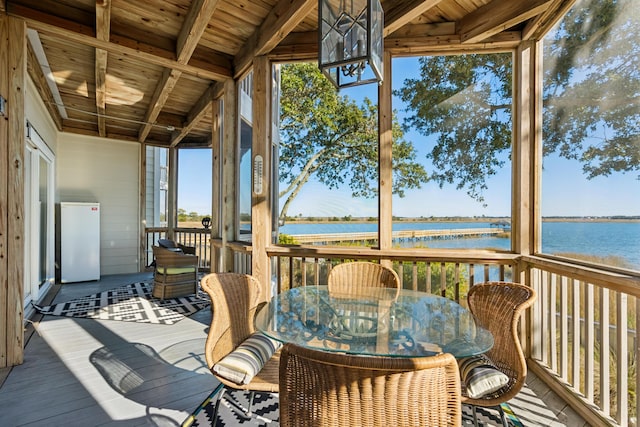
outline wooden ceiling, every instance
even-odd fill
[[[219,95],[225,79],[237,78],[249,69],[254,56],[269,55],[279,61],[308,59],[317,60],[317,0],[0,0],[0,12],[25,19],[29,30],[28,70],[59,131],[144,142],[164,146],[200,146],[209,144],[212,121],[210,99]],[[385,13],[385,49],[396,55],[415,55],[427,53],[510,50],[523,40],[540,38],[576,0],[386,0],[381,3]]]

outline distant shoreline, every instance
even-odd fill
[[[491,222],[500,223],[505,222],[510,222],[510,218],[506,217],[437,217],[431,217],[427,218],[393,218],[394,222]],[[631,216],[629,217],[543,217],[541,222],[640,222],[640,216]],[[300,218],[293,218],[287,219],[286,223],[306,224],[309,223],[343,223],[347,222],[356,223],[362,223],[377,222],[377,219],[361,218],[333,218],[325,217],[309,218],[304,217]]]
[[[402,222],[406,223],[417,222],[428,222],[439,223],[448,222],[452,223],[461,222],[483,222],[496,223],[496,225],[500,225],[505,222],[510,223],[510,218],[506,217],[444,217],[440,218],[432,217],[427,218],[394,218],[393,222]],[[593,223],[600,222],[636,223],[640,222],[640,216],[630,216],[628,217],[543,217],[542,222],[589,222]],[[377,223],[377,219],[359,218],[350,218],[352,219],[323,217],[309,218],[302,217],[288,219],[284,224],[320,224],[343,223]],[[202,228],[200,221],[181,221],[178,228]],[[247,221],[241,221],[241,224],[247,224]]]

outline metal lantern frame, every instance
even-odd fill
[[[373,83],[381,84],[383,80],[383,36],[384,14],[379,0],[319,0],[319,17],[318,21],[319,47],[319,67],[328,79],[339,89],[359,85]]]

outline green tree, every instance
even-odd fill
[[[432,160],[434,168],[429,178],[442,186],[446,183],[456,183],[458,189],[466,188],[471,197],[483,201],[482,192],[486,188],[485,179],[504,166],[505,158],[498,154],[511,146],[511,54],[474,55],[423,57],[419,59],[420,78],[405,80],[403,87],[395,92],[406,104],[406,110],[412,113],[405,118],[405,128],[413,127],[426,136],[436,135],[437,140],[431,152],[426,155]],[[491,105],[486,100],[494,100]]]
[[[293,245],[298,243],[291,235],[283,234],[279,234],[278,237],[278,244],[288,244]]]
[[[320,72],[316,64],[298,63],[283,66],[281,74],[280,161],[279,165],[280,181],[284,186],[278,197],[286,197],[281,209],[279,220],[285,219],[290,204],[312,176],[330,189],[348,185],[354,197],[376,197],[378,189],[378,140],[377,107],[367,98],[360,106],[346,96],[340,96],[337,90]],[[392,131],[394,152],[393,167],[394,193],[403,196],[406,189],[417,188],[428,179],[422,164],[416,162],[416,152],[412,143],[405,140],[399,123],[395,119]]]
[[[584,174],[589,178],[619,172],[640,171],[640,64],[639,15],[634,10],[634,0],[585,0],[580,7],[574,7],[560,23],[556,31],[545,39],[544,61],[545,67],[543,99],[545,111],[543,124],[544,154],[557,153],[562,157],[582,161]],[[424,135],[436,137],[435,145],[427,155],[435,167],[429,178],[442,186],[446,183],[455,184],[458,189],[465,189],[470,196],[482,202],[486,178],[496,173],[507,161],[512,135],[511,113],[512,63],[510,54],[469,55],[425,57],[419,59],[420,78],[405,80],[403,87],[393,93],[406,102],[408,115],[404,122],[405,129],[414,128]]]
[[[581,161],[587,178],[609,175],[614,172],[640,172],[640,21],[639,4],[637,0],[584,0],[581,8],[573,8],[562,21],[557,31],[548,39],[549,49],[545,49],[545,63],[544,100],[546,112],[544,126],[545,153],[557,152],[564,157]]]
[[[178,220],[179,222],[183,222],[187,221],[187,214],[185,209],[179,208],[178,209],[178,216],[177,214]]]

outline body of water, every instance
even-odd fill
[[[542,222],[542,252],[550,254],[561,254],[572,253],[605,257],[610,256],[620,258],[626,263],[625,267],[640,270],[640,222],[605,222],[587,221],[575,222]],[[287,224],[280,228],[282,234],[312,234],[362,232],[377,232],[377,223],[328,222],[324,223]],[[469,248],[510,250],[510,239],[506,238],[487,237],[443,240],[423,240],[417,244],[434,248]],[[491,222],[396,222],[393,227],[393,231],[406,230],[479,228],[487,228],[491,226]]]

